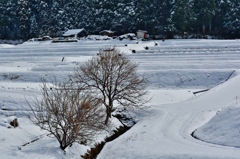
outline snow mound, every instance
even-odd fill
[[[237,104],[239,99],[237,97],[236,100],[236,104],[233,104],[235,105],[224,109],[215,116],[206,124],[201,127],[195,131],[194,136],[196,138],[206,142],[225,146],[228,146],[240,148],[240,104]]]
[[[110,40],[113,38],[111,37],[99,35],[89,35],[84,39],[89,40]]]
[[[0,126],[7,127],[8,128],[12,128],[11,124],[10,126],[10,122],[11,122],[16,119],[18,118],[15,116],[10,116],[8,117],[2,118],[0,121]]]

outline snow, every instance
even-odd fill
[[[62,35],[65,36],[75,35],[83,31],[85,30],[83,29],[71,29],[67,31]]]
[[[89,35],[83,39],[90,40],[112,40],[113,38],[106,35]]]
[[[131,39],[131,38],[136,40],[136,35],[133,33],[126,33],[128,34],[124,34],[118,37],[120,40],[123,39]]]
[[[30,101],[31,99],[40,95],[41,78],[45,77],[49,82],[62,81],[66,80],[68,75],[78,66],[93,56],[96,56],[99,50],[110,46],[115,46],[140,66],[138,72],[149,78],[149,85],[148,89],[150,101],[147,105],[147,111],[142,116],[138,116],[139,122],[124,134],[115,140],[106,144],[97,158],[102,159],[175,159],[235,159],[239,158],[240,136],[239,128],[240,100],[240,44],[239,40],[178,40],[152,41],[106,40],[84,40],[74,43],[28,42],[15,46],[0,44],[0,158],[12,159],[27,158],[55,159],[60,158],[79,158],[91,147],[75,143],[64,152],[59,147],[57,140],[49,135],[46,131],[39,129],[28,120],[29,110],[26,100]],[[9,127],[9,122],[17,117],[20,127]],[[209,89],[209,91],[193,95],[193,93],[205,89]],[[100,134],[96,141],[100,141],[102,137]],[[196,138],[192,137],[193,131]],[[136,53],[131,52],[136,49]]]
[[[238,76],[229,81],[212,89],[208,92],[199,96],[196,98],[192,98],[188,101],[175,104],[157,105],[157,103],[153,103],[151,115],[147,116],[126,133],[116,140],[106,145],[98,158],[104,158],[104,156],[108,156],[110,158],[239,158],[240,153],[238,149],[207,143],[194,139],[191,135],[191,133],[212,118],[216,113],[218,111],[225,107],[235,99],[235,97],[240,95],[239,90],[240,88],[239,83],[240,77]],[[221,124],[224,120],[223,117],[218,126],[225,126]],[[226,124],[232,124],[230,120]],[[228,130],[228,134],[234,130]],[[216,140],[217,136],[214,136]],[[210,127],[211,132],[212,127]]]
[[[218,144],[226,146],[239,148],[240,127],[240,123],[239,118],[240,111],[239,106],[240,108],[239,101],[238,97],[236,95],[236,100],[232,101],[235,103],[232,103],[229,107],[225,108],[221,111],[216,113],[216,115],[206,124],[201,127],[195,131],[194,135],[197,139],[205,141],[211,143]]]
[[[115,33],[113,31],[109,30],[104,30],[100,32],[100,34],[105,32],[110,33]]]
[[[16,47],[14,45],[6,44],[0,44],[0,48],[9,48]]]

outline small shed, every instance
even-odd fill
[[[67,31],[63,34],[63,37],[69,37],[77,39],[83,37],[87,35],[87,31],[86,33],[85,29],[71,29]]]
[[[114,36],[114,32],[110,30],[104,30],[98,33],[100,34],[100,35],[112,37]]]
[[[137,33],[137,38],[141,38],[144,39],[148,38],[147,35],[147,31],[143,30],[138,30]]]

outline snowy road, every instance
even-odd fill
[[[194,98],[186,102],[176,104],[159,106],[155,102],[154,108],[150,116],[148,116],[119,138],[112,142],[107,144],[99,156],[98,159],[110,158],[119,159],[173,159],[188,159],[192,158],[197,159],[236,159],[240,157],[240,152],[238,148],[234,148],[207,143],[194,139],[191,135],[192,132],[203,124],[210,120],[210,118],[214,116],[218,110],[220,110],[235,101],[236,96],[240,96],[240,76],[238,76],[212,89],[208,92],[196,98]]]

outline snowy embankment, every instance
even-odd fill
[[[240,144],[231,140],[240,139],[237,135],[238,123],[233,123],[237,126],[230,125],[232,119],[239,118],[235,112],[230,114],[235,117],[226,119],[229,108],[236,102],[236,97],[240,97],[239,85],[240,53],[240,42],[236,40],[181,40],[151,41],[142,42],[123,40],[123,41],[112,40],[108,41],[81,41],[73,43],[28,42],[15,46],[0,44],[0,154],[0,158],[54,158],[78,158],[90,147],[76,144],[67,149],[65,154],[60,150],[58,142],[54,138],[50,138],[47,132],[40,130],[27,119],[28,106],[25,100],[38,96],[42,77],[46,78],[50,82],[66,80],[68,75],[79,65],[98,53],[99,49],[105,48],[109,46],[116,46],[128,55],[131,59],[139,64],[139,73],[143,74],[149,78],[149,95],[152,99],[148,104],[148,113],[143,117],[139,117],[140,121],[132,128],[122,136],[106,145],[98,158],[103,159],[123,159],[160,158],[193,159],[239,158],[240,153],[238,148]],[[19,127],[10,129],[7,121],[17,116],[19,123]],[[195,96],[193,92],[209,88],[209,91]],[[223,129],[221,122],[226,122],[232,130]],[[198,138],[206,141],[197,140],[190,135],[194,131]],[[217,114],[219,118],[211,120],[209,125],[204,125]],[[226,112],[217,113],[227,106]],[[239,111],[238,106],[234,106],[234,111]],[[219,135],[225,136],[219,140]],[[97,137],[96,141],[102,140]]]
[[[141,159],[148,158],[155,159],[159,158],[167,159],[171,158],[182,159],[190,158],[199,159],[209,159],[207,158],[216,159],[220,158],[224,159],[239,158],[240,154],[239,149],[223,146],[220,145],[227,142],[233,143],[236,138],[239,140],[240,136],[233,138],[232,134],[236,134],[237,133],[232,131],[239,131],[239,122],[231,123],[233,122],[231,120],[222,118],[206,126],[199,131],[199,135],[207,141],[209,140],[209,135],[215,139],[215,144],[211,144],[194,139],[191,135],[192,132],[207,122],[221,110],[226,107],[227,107],[236,102],[236,96],[240,96],[239,88],[240,89],[239,80],[240,82],[240,76],[236,76],[227,82],[216,87],[196,98],[193,98],[185,102],[175,104],[161,105],[160,107],[157,101],[151,103],[152,105],[152,113],[139,122],[131,129],[126,133],[114,141],[106,145],[98,158],[100,159],[106,156],[110,158],[120,159],[125,158],[132,159],[136,158]],[[216,139],[224,134],[225,136],[224,141],[220,142],[221,139]],[[225,131],[225,124],[229,126],[232,129]],[[236,114],[235,119],[232,117],[229,119],[239,120],[239,115]],[[206,131],[212,131],[212,133],[206,133]],[[239,107],[234,109],[239,111]],[[229,116],[224,113],[224,117]],[[217,127],[210,127],[214,125]],[[238,141],[238,147],[240,144]]]
[[[201,127],[195,131],[193,135],[198,139],[207,142],[225,146],[240,148],[239,140],[240,136],[240,123],[239,119],[240,119],[239,99],[237,97],[234,101],[234,103],[229,106],[230,107],[224,109],[216,114],[209,122]]]

